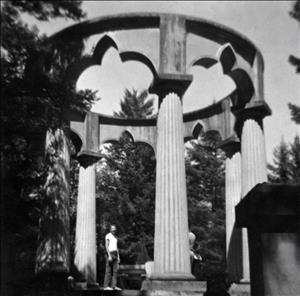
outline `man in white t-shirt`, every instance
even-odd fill
[[[106,266],[104,282],[104,290],[121,290],[120,288],[116,286],[117,282],[117,278],[118,268],[120,261],[120,260],[117,243],[117,238],[115,234],[116,232],[116,226],[111,224],[110,231],[105,237],[105,246],[107,254],[106,262]]]

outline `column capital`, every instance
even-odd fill
[[[237,136],[235,135],[233,135],[228,138],[224,140],[219,144],[219,148],[221,148],[225,153],[227,158],[231,158],[236,152],[240,152],[241,146],[241,144]]]
[[[159,105],[160,105],[164,98],[164,97],[170,93],[176,93],[182,100],[182,97],[192,81],[193,78],[192,75],[186,74],[164,73],[159,73],[153,80],[152,84],[150,87],[149,92],[152,93],[157,94],[159,97]]]
[[[238,109],[232,108],[232,112],[235,116],[236,118],[235,129],[238,135],[240,136],[244,122],[248,119],[252,119],[256,121],[261,127],[262,129],[263,125],[262,122],[265,117],[270,115],[273,113],[272,112],[269,106],[265,101],[261,100],[256,100],[252,102],[251,102],[243,109]]]

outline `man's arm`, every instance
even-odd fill
[[[105,243],[106,251],[108,256],[108,260],[111,261],[112,261],[111,255],[109,251],[109,240],[110,239],[106,238]]]

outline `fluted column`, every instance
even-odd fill
[[[60,129],[47,131],[46,140],[46,161],[48,170],[45,187],[45,198],[43,202],[44,206],[40,224],[41,232],[39,240],[39,246],[37,250],[36,267],[36,273],[47,272],[63,274],[69,272],[69,174],[70,164],[69,141],[64,130]]]
[[[263,131],[261,127],[257,121],[253,119],[247,119],[244,123],[242,131],[241,141],[242,157],[242,196],[244,196],[258,183],[265,182],[267,181],[266,160],[265,147],[265,143]]]
[[[76,234],[75,239],[75,265],[83,280],[90,284],[95,284],[97,275],[96,272],[96,166],[93,162],[80,166],[78,191],[77,206]]]
[[[226,243],[227,265],[229,276],[232,281],[238,281],[241,277],[242,242],[241,229],[235,227],[235,207],[241,198],[241,156],[240,152],[236,152],[232,155],[228,155],[226,160],[225,183],[225,196],[226,200],[225,204],[226,208]]]
[[[158,115],[157,128],[157,158],[156,181],[155,233],[154,256],[154,271],[151,278],[156,279],[192,279],[190,267],[188,239],[188,217],[186,188],[183,133],[183,121],[182,106],[179,98],[176,94],[172,93],[166,96],[162,102]]]
[[[244,197],[256,184],[267,181],[266,163],[265,146],[264,134],[262,128],[262,121],[260,125],[256,120],[249,118],[244,121],[242,129],[241,138],[242,164],[242,197]],[[247,229],[243,228],[242,230],[243,250],[243,281],[250,281],[249,258],[248,240]]]

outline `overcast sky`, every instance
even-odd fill
[[[87,18],[91,18],[121,13],[145,11],[187,14],[207,19],[230,27],[246,36],[256,44],[263,54],[265,65],[264,81],[265,91],[265,99],[273,111],[272,115],[264,120],[267,157],[268,161],[272,161],[272,150],[279,144],[282,135],[286,141],[291,142],[296,134],[300,132],[299,127],[291,121],[287,103],[300,104],[300,75],[295,75],[295,68],[288,63],[289,54],[300,55],[300,25],[288,15],[293,3],[289,1],[145,1],[83,1],[83,10],[87,12]],[[117,109],[124,85],[128,87],[144,88],[151,83],[151,74],[145,67],[131,62],[121,66],[117,52],[111,50],[106,54],[102,69],[97,69],[86,76],[89,81],[88,85],[95,88],[95,84],[99,83],[100,95],[102,99],[93,110],[103,113],[111,113],[113,109]],[[222,76],[220,67],[216,66],[208,72],[204,72],[204,69],[189,69],[190,73],[194,74],[195,83],[191,87],[187,94],[184,110],[188,111],[196,107],[203,107],[213,99],[219,99],[221,95],[217,91],[212,94],[213,85],[218,85],[218,89],[224,94],[231,91],[234,86],[227,78]],[[62,20],[56,20],[50,23],[39,23],[38,29],[42,32],[50,35],[73,23]],[[115,35],[111,35],[120,47],[134,47],[135,43],[141,41],[141,35]],[[148,51],[152,41],[155,48],[156,37],[154,32],[151,38],[145,39],[145,47],[140,50]],[[203,94],[200,100],[191,99],[194,91]],[[88,47],[92,47],[99,39],[98,35],[94,40],[89,41]],[[207,44],[204,49],[215,51],[214,45]],[[114,74],[120,66],[121,75]],[[196,40],[191,40],[190,46],[196,45]],[[156,57],[154,53],[151,59],[155,61]],[[83,84],[88,80],[82,78]],[[116,98],[112,103],[112,96]],[[210,97],[206,94],[210,92]],[[26,20],[33,21],[28,18]]]

